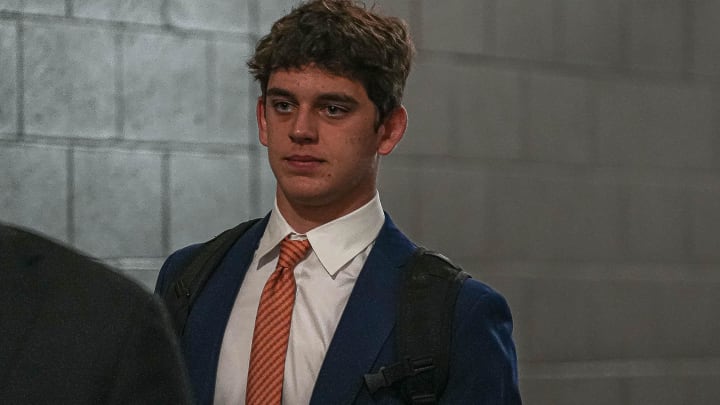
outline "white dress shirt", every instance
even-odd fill
[[[218,365],[214,403],[232,405],[245,404],[246,384],[255,318],[263,287],[276,265],[279,252],[279,242],[289,234],[298,238],[307,238],[310,242],[311,250],[308,256],[295,267],[296,293],[284,374],[283,405],[305,405],[309,403],[317,376],[346,304],[357,279],[384,221],[384,215],[377,191],[375,197],[364,206],[351,213],[316,228],[303,235],[297,234],[288,224],[279,211],[276,203],[270,215],[269,221],[237,296],[224,335]]]

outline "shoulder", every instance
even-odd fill
[[[513,321],[510,308],[505,298],[497,291],[483,282],[470,278],[465,281],[458,295],[453,322],[453,332],[454,346],[480,357],[490,356],[509,357],[505,359],[514,364]]]
[[[464,282],[462,287],[458,296],[457,307],[461,313],[476,312],[481,309],[490,312],[499,316],[505,316],[510,317],[510,311],[506,299],[497,291],[488,285],[473,278],[469,278]]]
[[[170,254],[164,263],[159,273],[155,289],[155,292],[162,295],[166,292],[170,285],[180,274],[187,266],[193,258],[202,252],[214,257],[217,252],[224,256],[233,246],[241,245],[246,246],[250,243],[256,243],[263,234],[269,218],[269,214],[263,218],[252,219],[241,223],[220,233],[213,238],[207,241],[190,245],[180,249]]]
[[[513,329],[513,322],[510,308],[504,296],[488,285],[475,279],[470,278],[465,281],[458,295],[455,308],[454,329],[458,336],[475,336],[482,333],[499,334],[509,339]]]
[[[451,349],[451,359],[448,384],[441,403],[480,403],[512,405],[521,404],[517,381],[517,359],[512,335],[513,325],[510,309],[504,297],[488,285],[473,279],[467,279],[462,287],[456,304]]]
[[[172,276],[177,271],[199,251],[204,244],[205,243],[196,243],[179,249],[171,253],[165,260],[161,269],[161,273],[167,276]]]
[[[204,243],[197,243],[182,248],[170,254],[165,261],[162,266],[159,273],[155,288],[155,292],[161,294],[168,288],[171,281],[175,279],[192,257],[194,257],[198,250],[202,247]]]

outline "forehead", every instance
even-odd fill
[[[340,93],[348,95],[358,99],[358,101],[367,100],[369,101],[366,90],[360,81],[348,77],[330,73],[325,70],[312,66],[308,66],[300,68],[284,69],[279,69],[272,72],[269,77],[267,88],[268,93],[271,94],[275,90],[280,90],[291,93],[298,96],[315,96],[327,93]]]

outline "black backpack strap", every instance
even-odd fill
[[[256,218],[242,223],[221,233],[214,238],[198,247],[193,256],[188,260],[187,264],[179,273],[163,294],[164,299],[178,334],[183,335],[185,324],[191,308],[200,291],[204,288],[205,284],[231,247],[247,230],[262,218]]]
[[[436,404],[445,387],[448,375],[450,350],[455,303],[462,284],[469,276],[443,255],[418,247],[406,267],[398,312],[396,342],[400,362],[381,368],[377,373],[365,375],[365,381],[369,391],[373,393],[383,387],[398,385],[405,400],[410,404]]]

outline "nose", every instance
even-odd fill
[[[297,111],[291,130],[290,137],[293,142],[303,144],[313,143],[313,142],[317,141],[317,118],[311,109],[302,109],[302,108]]]

